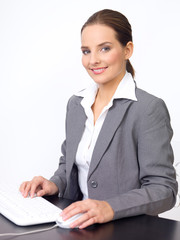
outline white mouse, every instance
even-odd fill
[[[78,219],[78,218],[84,214],[80,213],[78,214],[77,214],[68,219],[64,221],[60,215],[58,217],[56,220],[57,225],[62,228],[70,228],[71,223]]]

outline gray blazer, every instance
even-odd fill
[[[138,101],[123,99],[115,99],[113,105],[109,110],[96,143],[91,162],[87,181],[89,198],[94,199],[107,201],[111,206],[115,212],[114,219],[143,214],[156,215],[173,207],[176,201],[177,185],[175,174],[175,170],[173,167],[173,152],[170,143],[173,133],[170,124],[170,118],[165,103],[160,99],[151,95],[144,91],[136,88],[136,96]],[[78,172],[75,163],[76,152],[85,127],[86,116],[81,103],[82,97],[74,96],[70,98],[67,106],[66,127],[66,139],[62,145],[62,156],[60,159],[59,167],[50,180],[58,186],[60,194],[65,198],[76,200],[82,199],[82,195],[79,188],[78,181]]]

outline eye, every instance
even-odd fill
[[[82,52],[85,56],[86,55],[91,52],[90,51],[90,50],[82,50]]]
[[[104,47],[100,50],[103,52],[108,52],[110,49],[111,48],[107,46],[105,47]]]

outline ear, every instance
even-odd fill
[[[132,56],[133,52],[134,45],[133,44],[131,41],[129,41],[126,46],[125,49],[125,57],[127,61],[131,56]]]

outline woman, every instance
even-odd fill
[[[56,194],[76,201],[61,212],[64,220],[78,213],[85,213],[70,226],[84,228],[95,223],[102,223],[121,218],[143,214],[156,215],[173,207],[176,201],[177,185],[173,163],[173,152],[170,144],[172,133],[168,111],[163,101],[136,87],[134,80],[134,71],[129,59],[133,52],[133,48],[131,27],[126,17],[119,12],[106,9],[93,14],[84,25],[81,30],[82,50],[82,64],[95,82],[92,86],[78,93],[69,100],[67,108],[66,125],[66,139],[62,145],[62,156],[57,170],[50,180],[40,177],[36,177],[31,181],[22,183],[20,190],[26,198],[29,192],[32,198],[35,193],[39,196]]]

